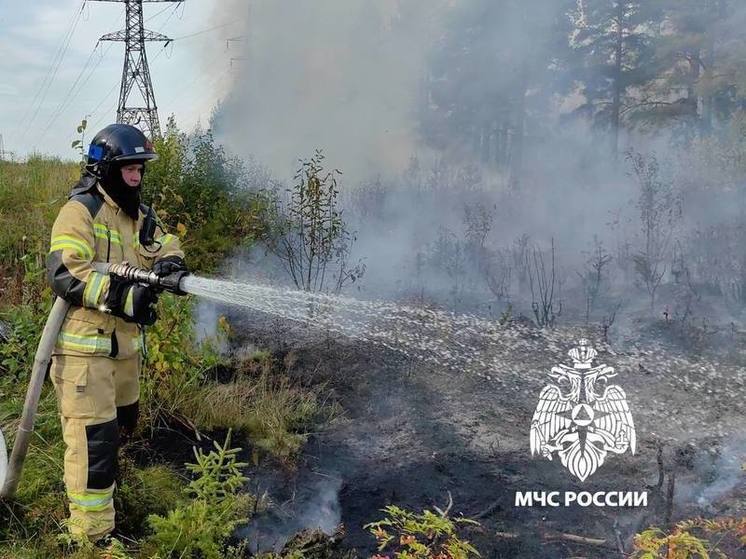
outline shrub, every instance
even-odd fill
[[[275,199],[268,221],[270,226],[263,238],[267,247],[279,260],[297,288],[314,292],[327,290],[331,278],[331,289],[337,294],[345,284],[353,283],[363,275],[366,267],[360,262],[353,266],[349,264],[350,249],[356,237],[348,229],[338,205],[338,170],[326,171],[322,165],[324,157],[321,151],[317,150],[314,156],[307,160],[303,160],[295,176],[296,182],[287,200]]]
[[[158,309],[160,319],[147,330],[147,356],[141,377],[141,407],[143,418],[139,425],[153,430],[160,420],[179,416],[190,407],[190,403],[198,394],[208,371],[223,363],[223,359],[209,340],[197,345],[192,315],[194,300],[190,297],[178,297],[168,294],[160,298]]]
[[[260,189],[269,187],[273,181],[269,173],[257,165],[227,154],[221,145],[216,143],[210,130],[204,131],[199,130],[190,135],[179,132],[173,117],[168,120],[164,136],[154,142],[159,159],[149,164],[143,187],[145,201],[153,205],[159,217],[169,229],[179,234],[182,239],[187,258],[192,268],[198,271],[213,271],[223,258],[241,244],[249,243],[263,232],[264,208],[267,204],[265,196],[259,193]]]
[[[667,533],[655,527],[650,527],[634,537],[634,553],[632,557],[636,559],[708,559],[712,557],[720,557],[725,558],[729,556],[725,551],[730,547],[734,550],[741,548],[746,544],[746,517],[738,519],[723,518],[711,520],[697,518],[679,522],[671,532]]]
[[[420,514],[413,513],[392,505],[383,509],[387,516],[382,520],[371,523],[365,526],[377,540],[379,553],[389,547],[393,548],[393,555],[376,555],[380,559],[392,557],[396,559],[466,559],[480,556],[477,550],[466,541],[459,538],[456,529],[457,525],[462,524],[479,525],[475,521],[463,518],[450,519],[445,513],[437,514],[427,510]]]

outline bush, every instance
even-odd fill
[[[168,121],[163,138],[155,140],[155,148],[160,158],[149,164],[143,186],[145,202],[152,203],[159,217],[168,228],[182,237],[186,254],[192,268],[197,271],[212,271],[229,253],[242,244],[251,243],[266,228],[263,221],[266,199],[259,191],[270,186],[273,181],[267,172],[250,161],[248,166],[243,161],[226,153],[222,146],[216,144],[211,131],[197,131],[190,135],[179,132],[173,116]]]
[[[712,557],[729,557],[729,551],[742,550],[746,543],[746,517],[738,519],[724,518],[709,520],[698,518],[679,522],[669,534],[655,527],[650,527],[634,537],[634,552],[632,557],[636,559],[708,559]]]
[[[325,171],[322,164],[324,157],[320,150],[314,156],[302,162],[295,176],[296,182],[287,200],[275,199],[267,221],[270,225],[263,239],[268,248],[279,260],[297,288],[307,291],[325,291],[329,285],[336,294],[348,283],[353,283],[363,275],[365,267],[361,262],[351,267],[348,261],[352,244],[355,240],[354,234],[349,231],[338,205],[338,176],[342,174],[339,170]]]
[[[388,515],[384,519],[365,526],[377,540],[379,553],[389,547],[393,547],[393,555],[378,555],[374,557],[381,559],[392,557],[396,559],[466,559],[480,556],[477,550],[466,541],[459,538],[456,532],[457,524],[479,525],[475,521],[463,518],[449,519],[446,513],[437,514],[427,510],[420,514],[413,513],[392,505],[382,509]]]
[[[191,297],[178,297],[168,294],[160,298],[158,308],[159,320],[147,330],[146,339],[147,356],[140,380],[141,388],[141,405],[142,417],[140,423],[142,429],[149,429],[151,433],[161,421],[176,417],[183,417],[184,412],[189,409],[193,400],[199,397],[200,391],[209,371],[222,364],[224,360],[216,350],[210,340],[205,341],[201,346],[197,344],[194,324],[192,316],[194,301]]]

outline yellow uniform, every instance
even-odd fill
[[[143,336],[139,325],[102,311],[109,291],[110,277],[92,269],[92,262],[129,263],[140,268],[151,269],[154,263],[166,257],[183,257],[177,236],[163,233],[150,247],[141,246],[139,235],[146,208],[142,205],[137,222],[124,212],[92,177],[84,177],[60,211],[52,229],[50,251],[47,258],[48,279],[55,293],[70,302],[71,306],[63,323],[52,358],[50,374],[58,399],[65,443],[65,483],[70,505],[70,531],[96,538],[114,529],[113,497],[120,429],[131,431],[136,424]]]

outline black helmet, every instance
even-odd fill
[[[95,174],[101,174],[105,167],[112,162],[136,161],[141,162],[157,159],[158,155],[154,152],[152,143],[148,140],[142,131],[131,125],[118,123],[109,125],[97,133],[90,144],[86,167]]]
[[[89,148],[85,172],[99,180],[103,188],[114,200],[121,207],[136,220],[139,207],[139,188],[134,189],[124,184],[121,175],[121,168],[126,165],[134,163],[145,163],[146,161],[158,159],[152,144],[140,129],[128,124],[118,123],[109,125],[97,133],[92,140]]]

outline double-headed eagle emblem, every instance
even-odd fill
[[[531,422],[530,443],[532,456],[537,454],[552,460],[555,451],[559,456],[562,465],[582,481],[595,472],[604,462],[608,452],[623,454],[629,448],[634,455],[636,449],[636,437],[634,425],[624,390],[617,385],[608,385],[608,380],[616,375],[614,368],[603,364],[593,368],[592,363],[597,353],[587,339],[580,339],[568,353],[573,362],[573,367],[562,364],[552,367],[549,376],[556,382],[543,388]]]

